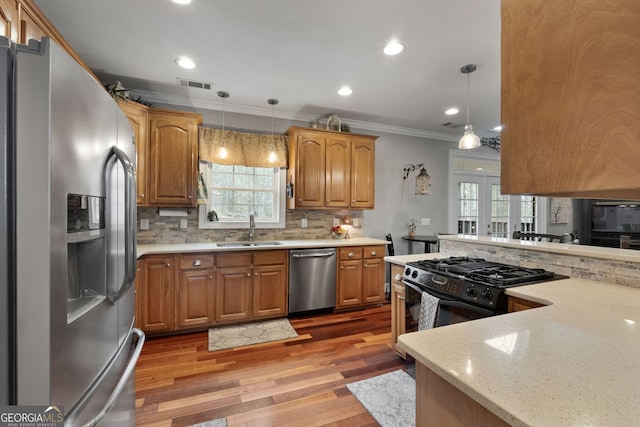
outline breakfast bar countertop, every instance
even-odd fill
[[[640,419],[640,370],[637,363],[640,358],[640,289],[581,279],[570,278],[508,289],[508,295],[542,303],[548,306],[401,335],[398,344],[418,361],[508,423],[517,426],[637,426]]]

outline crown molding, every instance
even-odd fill
[[[351,119],[341,116],[341,120],[343,119],[348,122],[351,128],[393,134],[425,138],[451,142],[458,142],[460,136],[455,135],[399,126],[378,123]],[[222,102],[216,100],[196,99],[176,95],[138,90],[130,90],[134,96],[140,96],[153,103],[159,103],[171,105],[218,111],[222,110]],[[271,117],[272,111],[270,107],[258,107],[235,104],[225,101],[224,107],[226,112]],[[273,117],[280,119],[307,122],[318,119],[318,115],[314,115],[306,113],[295,112],[279,109],[273,111]]]

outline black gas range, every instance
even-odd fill
[[[528,268],[499,263],[477,258],[459,257],[452,257],[407,263],[403,275],[404,282],[415,286],[438,297],[461,301],[499,312],[505,312],[507,303],[504,292],[507,288],[566,278],[553,272],[542,269]]]

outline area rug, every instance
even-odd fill
[[[415,426],[416,413],[415,408],[415,380],[403,370],[395,371],[349,384],[346,386],[378,423],[382,427],[406,427]]]
[[[298,334],[286,318],[238,325],[233,325],[209,329],[208,338],[208,351],[214,351],[238,347],[262,343],[298,337]]]
[[[227,423],[226,418],[219,418],[221,419],[217,419],[205,422],[192,425],[191,427],[227,427]]]

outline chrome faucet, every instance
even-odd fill
[[[249,213],[249,241],[253,241],[254,239],[255,225],[255,215],[253,211]]]

